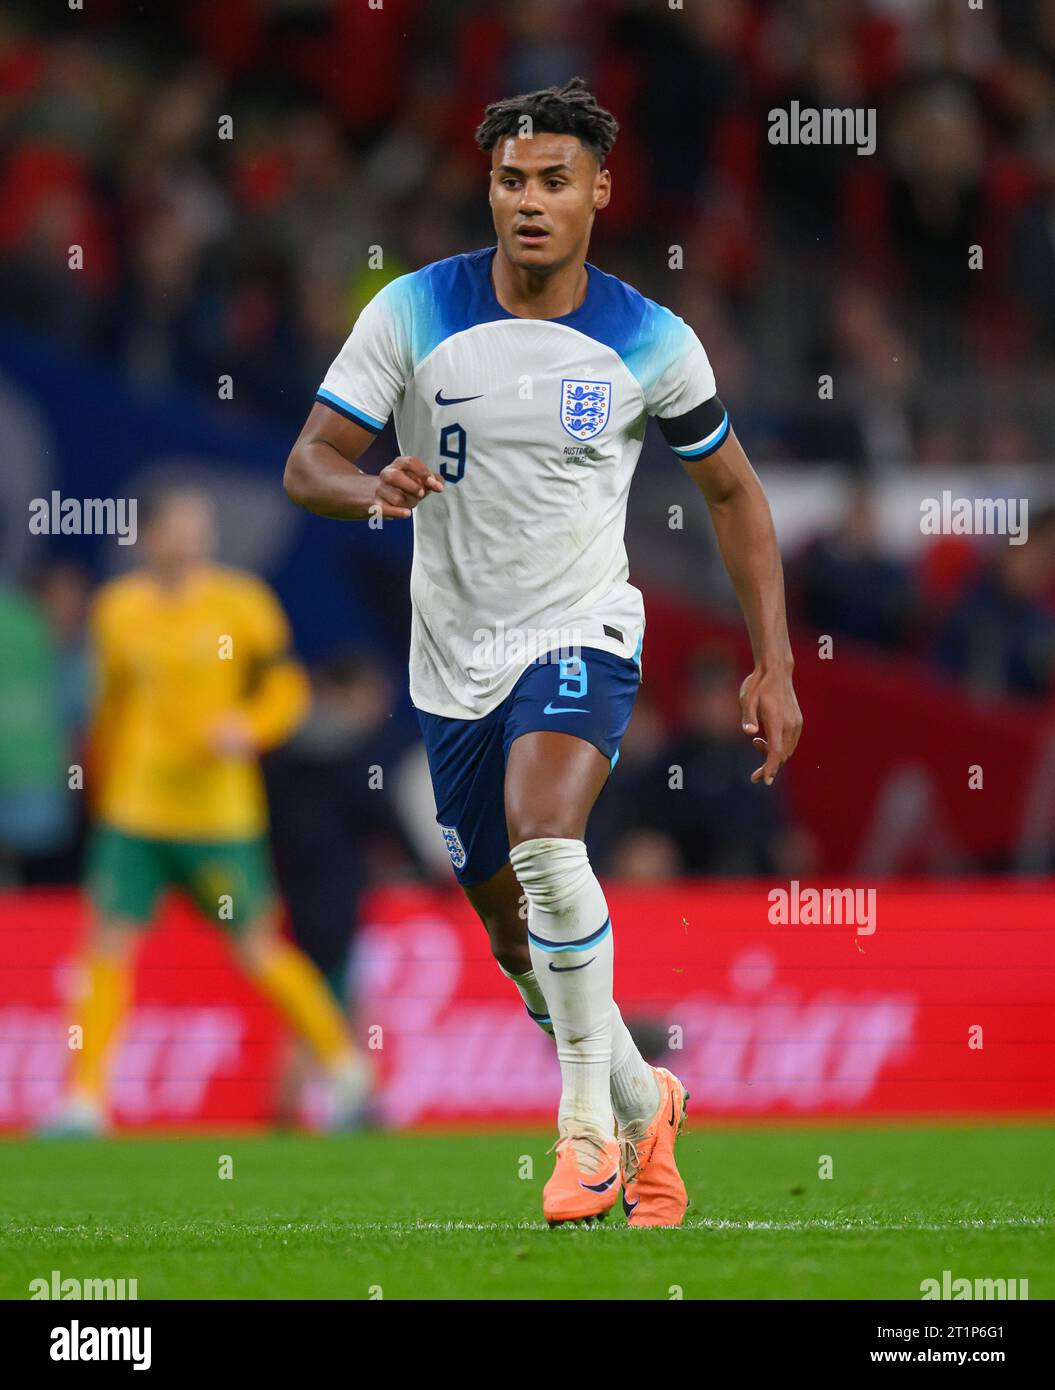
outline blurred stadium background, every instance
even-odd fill
[[[334,929],[314,953],[355,1015],[360,1036],[381,1024],[379,1116],[386,1122],[550,1120],[559,1083],[549,1048],[494,967],[447,863],[405,683],[411,527],[339,525],[296,512],[282,493],[282,464],[321,377],[362,306],[387,278],[491,240],[485,166],[471,135],[487,100],[582,74],[620,119],[612,205],[600,219],[589,258],[685,316],[706,344],[738,433],[769,491],[784,551],[806,734],[773,794],[750,787],[735,695],[749,657],[704,508],[657,433],[649,432],[629,510],[631,577],[646,593],[645,680],[617,771],[596,809],[589,842],[620,925],[616,989],[638,1034],[666,1056],[673,1022],[684,1030],[680,1059],[698,1118],[1055,1112],[1053,872],[1055,856],[1055,3],[1006,0],[974,12],[958,0],[711,0],[678,12],[661,3],[427,0],[232,0],[153,7],[95,0],[80,14],[10,0],[0,17],[0,882],[0,1128],[30,1125],[56,1104],[67,1060],[65,996],[85,913],[78,886],[86,797],[67,788],[67,768],[81,759],[91,683],[83,617],[93,588],[135,557],[112,537],[31,535],[25,518],[33,497],[132,497],[160,479],[198,480],[217,499],[224,561],[261,573],[278,591],[314,680],[315,704],[304,729],[268,760],[277,863],[317,861],[290,889],[292,928],[321,901]],[[277,1019],[229,964],[222,941],[177,902],[142,953],[135,1010],[117,1061],[114,1103],[123,1126],[320,1120]],[[876,107],[878,151],[768,145],[768,111],[797,97],[804,105]],[[878,888],[878,930],[770,926],[767,893],[790,883]],[[1030,540],[921,534],[920,504],[942,497],[1030,499]],[[375,470],[399,451],[390,427],[366,461]],[[686,768],[685,790],[667,789],[673,763]]]

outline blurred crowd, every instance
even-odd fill
[[[1035,517],[1028,546],[943,537],[915,566],[894,561],[876,545],[872,499],[863,487],[841,523],[787,559],[789,610],[802,652],[822,633],[878,657],[925,657],[973,700],[1017,699],[1026,718],[1051,709],[1055,690],[1055,510]],[[298,935],[315,943],[320,966],[339,948],[329,904],[338,899],[353,909],[371,884],[419,880],[452,882],[444,843],[438,834],[424,747],[394,715],[406,670],[392,671],[375,653],[338,649],[312,669],[313,703],[307,720],[289,742],[265,758],[275,852],[283,885],[296,909]],[[591,818],[588,839],[592,860],[601,872],[654,883],[684,875],[802,875],[818,863],[817,848],[795,818],[784,779],[762,796],[749,778],[760,759],[740,730],[741,653],[710,639],[696,648],[675,704],[658,707],[653,686],[641,685],[616,775],[609,781]],[[48,562],[26,589],[0,589],[0,884],[70,882],[78,877],[84,835],[84,799],[67,772],[83,763],[91,693],[91,659],[85,632],[93,581],[73,563]]]
[[[491,241],[485,170],[471,137],[486,101],[582,73],[623,124],[611,161],[616,196],[597,227],[593,258],[687,317],[718,364],[722,394],[758,458],[832,459],[854,469],[1042,457],[1051,437],[1055,352],[1055,2],[1012,0],[975,9],[958,0],[716,0],[678,8],[632,0],[389,0],[379,9],[351,0],[235,0],[148,7],[102,0],[79,13],[12,0],[0,18],[0,255],[0,313],[118,363],[134,379],[192,385],[215,400],[219,375],[234,375],[237,402],[297,422],[362,303],[395,273]],[[768,112],[796,100],[803,106],[876,108],[878,150],[769,144]],[[818,375],[835,376],[835,400],[818,401]],[[83,270],[67,270],[69,246],[84,247]],[[670,269],[670,247],[683,248],[683,269]],[[969,247],[982,248],[982,266],[970,268]]]
[[[1029,521],[1028,542],[1014,545],[1004,537],[945,535],[932,539],[915,560],[907,560],[890,554],[879,541],[874,497],[866,484],[856,488],[846,513],[832,529],[819,535],[788,561],[789,612],[803,625],[823,634],[851,639],[877,651],[919,657],[954,679],[971,697],[986,701],[1006,697],[1051,704],[1055,699],[1055,508],[1036,508]]]
[[[797,622],[889,653],[927,656],[977,694],[1049,701],[1055,690],[1055,517],[1034,514],[1026,547],[945,536],[910,563],[879,543],[871,487],[893,473],[951,465],[1036,465],[1049,457],[1055,417],[1055,0],[1006,0],[974,10],[961,0],[711,0],[678,8],[629,0],[388,0],[377,10],[357,0],[208,0],[144,9],[130,0],[96,0],[82,12],[10,0],[0,15],[0,317],[116,366],[133,382],[188,388],[215,402],[221,374],[236,379],[234,406],[296,426],[358,311],[384,280],[431,260],[491,243],[485,158],[471,138],[487,101],[582,74],[623,126],[611,159],[615,197],[598,224],[591,259],[684,315],[707,346],[739,433],[755,462],[829,462],[846,471],[857,489],[848,515],[788,558],[789,595]],[[627,876],[767,872],[808,864],[810,852],[779,794],[761,812],[745,783],[755,757],[737,729],[737,672],[726,653],[701,651],[677,722],[665,723],[643,692],[614,777],[593,818],[594,861]],[[0,701],[0,879],[61,880],[75,873],[78,841],[64,775],[82,736],[89,684],[82,622],[92,579],[70,564],[50,563],[21,590],[0,590]],[[379,866],[385,881],[445,872],[417,816],[426,771],[418,748],[400,750],[390,790],[370,804],[371,841],[360,835],[366,807],[347,797],[338,822],[311,813],[334,798],[333,769],[376,759],[395,677],[368,657],[338,653],[316,671],[312,720],[268,768],[280,803],[299,810],[275,825],[290,854],[325,843],[357,893]],[[796,100],[806,107],[875,107],[878,150],[770,145],[768,112]],[[663,795],[671,764],[697,769],[686,797]],[[69,270],[69,247],[83,246],[83,269]]]

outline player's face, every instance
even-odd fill
[[[148,559],[152,564],[166,568],[186,568],[205,562],[212,554],[214,538],[214,519],[211,505],[205,497],[188,493],[170,498],[161,507],[144,534]]]
[[[519,268],[552,271],[585,255],[595,212],[607,205],[610,197],[610,174],[599,167],[594,157],[575,136],[537,133],[532,137],[505,137],[493,149],[489,199],[498,240],[507,259]]]

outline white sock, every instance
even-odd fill
[[[652,1120],[660,1101],[659,1087],[652,1067],[641,1055],[623,1020],[617,1004],[613,1000],[611,1030],[610,1099],[617,1120],[622,1129],[644,1128]],[[553,1038],[554,1032],[548,1006],[534,969],[516,975],[499,964],[500,972],[517,987],[528,1014],[544,1032]]]
[[[544,1032],[553,1037],[554,1033],[547,1003],[534,971],[529,970],[521,974],[513,974],[499,964],[499,968],[502,974],[516,985],[529,1016]]]
[[[544,994],[552,1021],[562,1076],[562,1092],[558,1120],[560,1129],[590,1130],[609,1138],[614,1130],[609,1081],[611,1062],[612,988],[614,955],[610,920],[603,892],[589,864],[584,841],[547,837],[530,840],[514,847],[509,857],[529,905],[528,928],[529,948],[536,977],[545,980]]]
[[[642,1056],[623,1020],[617,1004],[613,1000],[611,1030],[610,1097],[615,1116],[622,1128],[644,1128],[652,1119],[660,1102],[659,1087],[652,1067]],[[499,965],[500,972],[516,985],[529,1015],[546,1034],[553,1038],[554,1032],[548,1005],[533,969],[518,975]]]
[[[610,1089],[612,1106],[621,1129],[644,1129],[652,1120],[660,1103],[660,1091],[653,1069],[641,1055],[621,1016],[618,1006],[613,1001],[611,1030],[612,1048],[610,1075]]]

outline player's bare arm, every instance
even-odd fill
[[[791,679],[794,664],[787,627],[782,564],[770,510],[762,485],[731,428],[723,445],[704,460],[683,462],[684,469],[706,498],[722,557],[735,589],[750,636],[755,666],[740,688],[742,727],[765,758],[765,763],[752,774],[752,782],[763,780],[769,786],[798,744],[803,721]]]
[[[416,457],[398,457],[375,475],[358,468],[357,461],[375,440],[375,434],[316,401],[288,457],[283,484],[290,499],[307,510],[333,519],[360,520],[376,514],[385,519],[406,519],[427,493],[443,491],[443,480]]]

